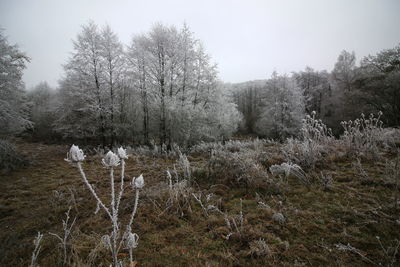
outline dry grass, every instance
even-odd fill
[[[353,166],[356,159],[345,157],[326,159],[326,163],[309,176],[320,177],[320,171],[332,176],[332,187],[327,191],[317,180],[307,187],[295,179],[289,179],[285,185],[285,189],[276,194],[262,187],[227,187],[216,180],[200,179],[201,171],[192,172],[194,181],[193,190],[204,195],[212,193],[219,202],[221,212],[211,210],[206,217],[202,208],[194,199],[190,200],[191,211],[179,217],[174,213],[159,211],[153,202],[154,198],[150,191],[144,193],[133,228],[140,237],[138,249],[134,250],[134,257],[139,266],[296,266],[311,265],[360,266],[375,263],[389,264],[390,260],[376,238],[377,235],[389,254],[395,251],[390,249],[400,237],[399,226],[400,212],[393,205],[395,187],[381,181],[385,174],[385,162],[363,161],[362,166],[368,176],[368,180]],[[38,260],[40,266],[62,266],[62,255],[55,238],[47,232],[59,233],[63,230],[61,222],[70,205],[72,217],[77,217],[72,236],[70,259],[74,266],[107,266],[112,261],[108,252],[98,245],[101,236],[110,231],[110,226],[105,214],[95,215],[96,203],[84,187],[75,169],[63,161],[68,146],[34,144],[21,142],[16,146],[33,161],[31,165],[7,175],[0,176],[0,266],[29,266],[33,245],[33,240],[39,231],[45,234],[42,243],[42,250]],[[127,162],[126,173],[129,179],[142,173],[146,181],[146,191],[166,183],[166,169],[172,169],[176,159],[133,156]],[[88,176],[102,197],[108,201],[108,179],[98,157],[89,155],[84,164]],[[228,237],[230,231],[222,214],[239,215],[242,207],[243,227],[239,234]],[[188,158],[194,170],[206,169],[207,161],[206,154]],[[133,191],[122,200],[121,217],[123,221],[128,220]],[[271,160],[265,159],[266,166],[282,163],[272,158],[280,159],[281,155],[272,155],[280,149],[268,146],[262,155],[271,155]],[[284,224],[275,223],[272,216],[277,213],[282,213],[286,219]],[[349,244],[359,252],[338,249],[338,244]],[[168,194],[157,197],[157,201],[167,200]],[[128,257],[128,252],[124,249],[119,257]],[[386,154],[384,158],[390,160],[393,156]]]

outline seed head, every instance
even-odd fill
[[[114,153],[111,151],[110,150],[102,160],[103,165],[107,167],[115,167],[119,165],[120,161],[119,157]]]

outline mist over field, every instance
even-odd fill
[[[73,1],[7,1],[0,2],[0,228],[0,266],[320,266],[398,266],[399,260],[400,106],[400,5],[397,1],[194,1]]]

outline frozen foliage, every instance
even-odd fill
[[[188,161],[187,156],[181,153],[179,155],[178,164],[181,170],[182,168],[183,172],[183,179],[187,180],[189,183],[190,185],[191,181],[191,169],[189,159]]]
[[[333,185],[333,179],[331,174],[327,174],[325,175],[321,170],[321,183],[325,191],[332,189]]]
[[[34,248],[34,252],[33,250],[31,258],[31,262],[29,266],[30,267],[39,267],[39,266],[37,262],[38,258],[41,248],[41,241],[43,237],[43,233],[42,235],[39,231],[36,237],[33,242],[35,247]]]
[[[290,177],[293,177],[298,179],[303,183],[308,184],[309,180],[306,173],[303,171],[301,167],[295,164],[285,162],[279,165],[272,165],[269,169],[272,174],[276,176],[277,175],[283,175],[286,179]]]
[[[259,240],[255,240],[250,242],[249,244],[250,248],[250,254],[259,257],[268,257],[272,256],[272,253],[268,245],[265,240],[260,238]]]
[[[20,166],[26,164],[26,160],[18,153],[14,145],[9,142],[9,141],[2,139],[0,139],[0,166],[1,172],[8,172],[15,169]]]
[[[304,103],[301,90],[297,85],[294,79],[286,76],[278,76],[276,72],[274,72],[270,80],[267,81],[266,88],[263,92],[261,97],[262,101],[260,105],[261,114],[256,122],[256,133],[262,136],[265,136],[283,140],[287,137],[297,135],[299,129],[301,125],[301,120],[304,113]]]
[[[129,153],[138,156],[144,156],[156,158],[177,158],[181,152],[181,147],[175,143],[171,144],[170,149],[167,148],[167,145],[163,144],[161,145],[157,145],[154,140],[150,140],[150,145],[142,145],[134,147],[128,147],[127,150]]]
[[[65,159],[67,162],[74,163],[80,162],[84,160],[86,156],[85,156],[83,152],[78,146],[72,145],[69,152],[67,152],[67,158]]]
[[[70,240],[68,240],[71,234],[71,230],[75,223],[76,219],[76,216],[71,223],[69,220],[70,218],[70,213],[71,207],[69,207],[68,211],[64,214],[66,214],[66,219],[62,221],[64,234],[61,236],[57,234],[53,233],[49,233],[54,236],[60,241],[60,245],[62,249],[63,253],[63,265],[66,266],[67,262],[67,248],[69,241]]]
[[[237,152],[249,150],[253,150],[257,151],[262,149],[265,145],[273,142],[268,140],[256,138],[255,139],[237,140],[230,140],[223,143],[221,142],[205,142],[203,141],[194,146],[190,150],[192,154],[209,154],[213,150],[222,150],[232,152]]]
[[[117,167],[120,163],[120,158],[116,154],[111,151],[109,151],[102,160],[102,164],[106,167],[108,168]]]
[[[18,46],[9,44],[1,28],[0,31],[0,136],[19,133],[32,126],[31,122],[28,119],[28,108],[25,99],[24,84],[22,80],[23,71],[26,67],[26,63],[29,62],[29,58],[19,50]]]
[[[132,249],[137,248],[138,234],[133,233],[131,228],[138,204],[140,190],[144,187],[144,180],[142,175],[136,178],[133,178],[131,184],[133,190],[135,190],[135,197],[132,211],[129,222],[126,226],[126,230],[122,233],[118,215],[119,213],[120,202],[125,189],[124,185],[125,171],[125,161],[128,157],[125,150],[121,147],[118,150],[118,155],[110,151],[105,156],[102,160],[103,165],[110,170],[111,198],[111,202],[109,207],[103,202],[97,194],[92,186],[87,179],[82,167],[82,162],[85,157],[82,150],[78,147],[73,145],[67,155],[66,161],[67,161],[77,167],[85,184],[97,202],[98,209],[96,210],[96,214],[100,208],[105,212],[111,221],[112,227],[111,234],[102,236],[102,242],[111,252],[113,260],[113,266],[117,267],[121,265],[121,261],[118,260],[118,254],[122,245],[125,244],[129,250],[130,258],[132,260]],[[114,168],[120,165],[121,168],[120,188],[118,194],[115,189],[114,172]]]
[[[268,175],[263,166],[257,162],[258,154],[256,151],[250,150],[235,152],[231,152],[229,151],[216,149],[211,151],[211,155],[208,164],[209,177],[216,179],[220,179],[230,184],[236,184],[253,185],[257,182],[263,181],[267,181]]]
[[[225,212],[224,214],[224,218],[226,225],[228,228],[230,232],[226,237],[228,241],[232,235],[235,234],[239,236],[239,237],[242,235],[244,226],[244,222],[243,207],[242,199],[240,199],[240,209],[239,214],[232,215]]]
[[[231,98],[218,80],[216,65],[212,63],[210,57],[186,25],[182,29],[157,23],[147,33],[134,36],[129,46],[125,49],[115,33],[107,26],[101,28],[91,22],[83,26],[75,41],[72,56],[65,66],[65,74],[60,83],[58,113],[59,117],[55,122],[55,129],[65,137],[84,139],[97,139],[104,146],[108,144],[114,145],[118,142],[134,139],[148,145],[153,138],[161,145],[171,145],[175,143],[186,147],[202,140],[218,140],[230,137],[237,129],[241,116]]]
[[[384,146],[387,140],[382,140],[383,132],[382,126],[383,122],[381,120],[382,112],[379,112],[377,118],[371,113],[368,118],[363,114],[361,114],[361,117],[353,121],[343,121],[341,124],[344,129],[344,134],[340,137],[343,144],[347,148],[349,153],[353,154],[357,154],[361,153],[365,156],[370,157],[378,157],[378,146]]]
[[[175,169],[174,172],[174,177],[172,177],[171,172],[167,169],[168,189],[168,197],[165,203],[165,211],[169,211],[170,213],[174,213],[180,215],[178,216],[183,216],[187,211],[191,212],[192,208],[191,207],[190,199],[193,192],[193,188],[189,186],[188,180],[180,178]]]
[[[281,225],[285,224],[286,223],[286,219],[282,213],[276,213],[274,214],[273,214],[272,218],[273,220]]]
[[[333,145],[334,138],[332,137],[331,132],[323,122],[315,117],[317,112],[312,112],[312,116],[308,115],[303,120],[299,139],[288,138],[282,150],[287,160],[297,164],[304,168],[314,168],[317,162],[321,161],[323,155],[330,151],[330,146]]]
[[[53,124],[57,117],[56,106],[58,105],[57,98],[57,92],[55,88],[51,88],[46,82],[42,82],[27,92],[27,100],[30,107],[30,119],[33,124],[31,131],[32,137],[38,140],[54,140],[56,136],[53,128]]]
[[[321,119],[317,119],[316,116],[316,112],[312,110],[311,115],[306,115],[305,119],[303,119],[302,123],[301,134],[301,138],[304,140],[310,140],[318,143],[324,145],[328,145],[332,142],[333,138],[331,129],[330,129],[323,123]]]

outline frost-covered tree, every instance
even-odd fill
[[[71,57],[68,62],[64,66],[65,73],[63,78],[60,83],[60,95],[59,118],[56,123],[56,129],[66,137],[80,138],[84,139],[89,138],[99,137],[103,145],[106,145],[106,117],[105,96],[105,87],[106,81],[103,75],[104,67],[102,60],[102,49],[101,45],[102,37],[98,27],[92,21],[87,25],[83,26],[75,41],[73,41],[74,49]]]
[[[218,117],[216,113],[220,111],[217,107],[232,107],[232,114],[236,114],[236,107],[228,104],[233,100],[224,97],[220,97],[222,88],[218,83],[216,66],[211,63],[211,58],[205,51],[199,40],[195,39],[192,33],[185,24],[180,31],[172,26],[166,26],[162,24],[156,24],[147,34],[135,36],[128,50],[129,73],[132,86],[140,98],[142,122],[140,126],[144,142],[148,142],[151,137],[158,137],[160,143],[170,144],[175,142],[183,144],[190,144],[202,138],[220,138],[220,125],[215,121]],[[236,129],[238,120],[231,127]],[[228,101],[226,105],[220,101]],[[206,134],[201,135],[201,131]]]
[[[31,123],[28,118],[28,110],[25,98],[24,84],[22,80],[23,71],[26,67],[26,63],[29,62],[29,58],[24,53],[20,51],[17,45],[10,45],[2,30],[0,30],[0,137],[6,137],[20,132],[31,126]]]
[[[159,23],[154,25],[149,32],[135,36],[126,51],[116,35],[108,25],[100,30],[93,22],[82,27],[82,31],[74,42],[74,50],[70,59],[65,66],[65,75],[61,81],[59,94],[60,104],[58,108],[59,118],[55,124],[58,131],[68,137],[90,140],[100,137],[104,145],[132,141],[140,141],[147,144],[153,139],[162,144],[170,145],[177,143],[188,145],[204,137],[215,139],[231,135],[237,126],[238,118],[235,106],[230,98],[226,96],[218,81],[216,65],[211,63],[211,59],[203,47],[186,25],[180,30],[173,26],[167,26]],[[232,113],[232,116],[220,116],[221,109]],[[233,123],[231,127],[226,127],[225,119]],[[204,135],[196,131],[204,131]]]
[[[309,114],[313,111],[316,111],[319,116],[327,112],[326,110],[326,101],[331,95],[331,86],[329,82],[329,76],[328,72],[324,71],[316,71],[310,67],[306,67],[304,71],[301,71],[297,73],[294,73],[294,77],[298,85],[302,91],[304,96],[305,112]]]
[[[106,99],[104,104],[107,115],[108,123],[108,135],[110,138],[110,145],[115,145],[117,131],[123,131],[121,124],[117,124],[118,121],[123,121],[125,112],[126,93],[124,85],[126,66],[125,56],[122,43],[119,40],[118,36],[111,29],[109,25],[107,25],[101,30],[100,47],[100,58],[103,68],[102,68],[104,80],[104,86],[108,96],[104,98]]]
[[[285,139],[286,137],[296,135],[301,126],[301,121],[304,116],[304,106],[303,95],[294,78],[285,76],[279,76],[275,71],[267,82],[265,90],[263,91],[262,100],[262,107],[260,116],[257,121],[256,125],[258,135],[266,136],[278,139]]]
[[[345,50],[343,50],[338,57],[337,61],[332,72],[332,77],[333,81],[337,84],[337,86],[346,90],[347,91],[351,91],[352,89],[352,85],[356,78],[356,60],[355,53],[353,52],[351,53]]]
[[[387,49],[380,52],[376,55],[365,57],[361,62],[361,66],[359,69],[360,74],[355,84],[356,89],[357,87],[359,99],[363,102],[368,113],[382,111],[384,116],[385,123],[390,126],[400,126],[400,44],[391,49]]]
[[[19,153],[17,153],[15,148],[8,139],[14,135],[20,133],[28,128],[31,128],[32,124],[29,120],[28,108],[22,78],[23,72],[29,59],[24,53],[19,50],[18,46],[9,44],[7,39],[3,34],[2,30],[0,28],[0,172],[6,172],[16,168],[24,162]]]
[[[138,95],[140,100],[141,110],[142,124],[137,126],[141,129],[142,135],[142,139],[145,144],[150,144],[149,134],[150,130],[150,103],[152,96],[151,88],[148,81],[149,77],[149,72],[147,60],[147,53],[146,49],[147,43],[147,39],[145,35],[138,35],[133,38],[131,44],[128,48],[127,58],[128,66],[128,70],[129,80],[132,88],[136,91]]]
[[[56,119],[56,113],[55,113],[57,104],[56,91],[49,86],[47,82],[42,82],[27,92],[27,96],[28,102],[30,106],[30,119],[33,123],[32,134],[34,138],[44,139],[48,140],[53,137],[54,137],[53,124]]]

